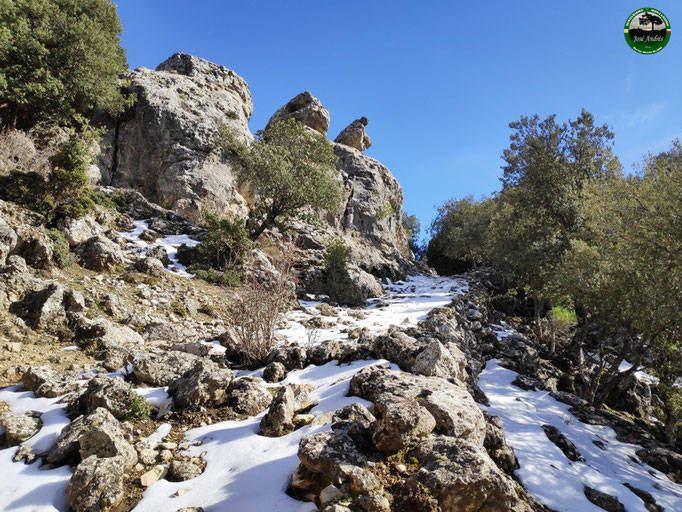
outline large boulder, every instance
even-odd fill
[[[131,385],[120,378],[98,375],[89,381],[87,387],[78,399],[78,405],[80,410],[87,414],[94,412],[97,408],[102,407],[108,410],[117,419],[123,419],[130,414],[136,396]]]
[[[493,462],[482,447],[469,441],[445,436],[433,436],[409,454],[420,462],[420,471],[411,479],[413,484],[420,484],[438,501],[439,509],[445,512],[473,512],[483,510],[490,512],[505,512],[509,511],[522,512],[532,510],[520,497],[514,484]]]
[[[73,464],[92,455],[99,457],[119,457],[122,465],[126,470],[131,468],[137,463],[137,453],[132,445],[126,439],[125,434],[120,424],[113,415],[103,408],[99,408],[90,414],[79,416],[62,430],[46,457],[48,463],[56,465]]]
[[[363,151],[369,148],[372,144],[371,140],[365,132],[365,128],[368,123],[368,119],[364,116],[355,120],[342,130],[336,138],[334,142],[346,145],[359,151]]]
[[[33,436],[39,430],[40,424],[39,415],[26,412],[19,413],[8,411],[0,414],[0,427],[4,433],[5,441],[9,446],[14,446],[19,444]]]
[[[75,247],[85,242],[95,236],[103,234],[104,230],[103,226],[97,222],[92,215],[88,215],[78,218],[64,217],[57,224],[57,228],[64,236],[71,247]]]
[[[51,283],[46,288],[27,294],[22,301],[14,303],[10,306],[10,311],[24,319],[27,325],[35,329],[52,329],[66,323],[66,312],[74,313],[83,311],[85,306],[84,298],[80,293],[66,288],[62,285],[57,283]]]
[[[435,430],[439,433],[458,438],[465,438],[483,446],[486,430],[486,422],[480,409],[463,384],[453,383],[438,377],[429,377],[391,370],[382,367],[372,366],[359,371],[351,381],[349,393],[374,402],[385,397],[397,399],[415,400],[432,415],[436,423]]]
[[[110,371],[114,371],[125,366],[131,353],[141,348],[145,343],[144,339],[135,331],[127,326],[116,324],[103,317],[92,319],[81,317],[74,322],[75,341],[80,345],[86,347],[93,345],[95,349],[94,356],[103,361],[103,366]]]
[[[319,100],[312,95],[309,91],[305,91],[292,98],[289,102],[275,112],[270,119],[266,128],[278,122],[293,118],[325,136],[329,127],[330,119],[329,112],[324,108]]]
[[[124,464],[120,457],[101,458],[92,455],[81,462],[74,471],[65,492],[66,502],[74,512],[91,512],[116,510],[125,495],[123,483],[124,473]]]
[[[79,245],[77,249],[81,264],[86,268],[96,271],[106,271],[124,263],[124,254],[120,246],[108,238],[102,235],[96,235]]]
[[[213,151],[215,134],[220,124],[225,124],[241,140],[246,142],[253,139],[247,124],[253,109],[251,97],[247,83],[233,71],[222,66],[184,53],[176,53],[154,70],[139,68],[126,75],[130,83],[128,90],[137,95],[137,102],[125,117],[115,122],[99,111],[97,122],[109,128],[102,141],[103,151],[99,164],[102,184],[135,189],[152,201],[196,221],[201,217],[202,204],[218,211],[246,215],[246,204],[238,189],[235,173],[238,163],[234,158],[219,155]]]
[[[414,372],[421,375],[442,377],[448,379],[453,379],[465,383],[467,379],[466,365],[467,363],[466,356],[452,343],[449,348],[444,345],[437,339],[432,339],[423,351],[417,355],[413,367]]]
[[[29,367],[23,375],[21,380],[25,389],[34,392],[35,396],[51,398],[60,396],[75,390],[78,386],[75,379],[63,375],[58,371],[48,366],[41,366],[39,367]]]
[[[137,352],[131,355],[130,360],[133,366],[134,373],[137,379],[148,384],[156,386],[166,386],[177,379],[183,377],[185,373],[195,368],[195,365],[202,359],[191,354],[175,351],[159,353]]]
[[[267,389],[262,383],[262,381],[244,377],[233,382],[229,387],[226,404],[230,407],[238,414],[242,414],[252,416],[258,414],[267,408],[271,404],[273,397]]]
[[[373,440],[378,450],[389,452],[396,452],[408,448],[417,444],[433,431],[436,425],[434,417],[415,400],[397,398],[383,394],[374,404],[372,410],[377,421],[374,427]]]
[[[13,252],[23,257],[30,266],[37,268],[48,268],[51,263],[54,249],[54,245],[52,239],[47,234],[44,229],[24,224],[17,227],[17,242]]]
[[[233,377],[233,372],[227,368],[222,368],[210,360],[206,359],[199,359],[191,370],[187,371],[182,377],[171,382],[167,393],[174,398],[175,405],[180,408],[204,405],[218,405],[224,401],[228,388]]]

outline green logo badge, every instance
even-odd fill
[[[659,10],[652,8],[641,8],[632,13],[627,19],[625,23],[624,30],[625,39],[630,47],[637,52],[643,54],[652,54],[657,53],[663,49],[667,44],[671,36],[670,24],[666,16]]]

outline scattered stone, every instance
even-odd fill
[[[143,487],[148,487],[152,485],[164,477],[165,477],[168,472],[168,467],[164,465],[157,465],[147,472],[140,476],[140,482]]]
[[[341,490],[334,486],[335,485],[330,484],[321,491],[319,496],[320,504],[323,507],[334,502],[339,501],[345,497],[345,494]]]
[[[553,442],[563,453],[570,461],[580,461],[584,462],[586,460],[582,456],[577,448],[570,440],[566,438],[560,430],[551,425],[545,424],[542,427],[549,440]]]
[[[625,512],[625,507],[617,498],[608,494],[592,488],[588,486],[584,486],[584,494],[589,501],[608,512]]]
[[[202,474],[202,469],[197,465],[188,461],[180,461],[176,460],[171,462],[168,471],[169,477],[175,481],[186,481],[197,477]]]
[[[391,504],[387,497],[381,494],[364,494],[357,497],[354,502],[362,510],[366,512],[391,512]]]
[[[261,421],[260,426],[262,435],[269,437],[278,437],[285,434],[288,431],[293,431],[295,427],[293,420],[295,413],[307,408],[312,404],[312,398],[309,392],[313,391],[315,386],[299,384],[290,384],[281,388],[273,400],[268,411]]]
[[[259,381],[245,377],[233,381],[228,390],[226,404],[234,410],[238,414],[242,414],[250,416],[257,415],[268,407],[273,399],[269,391]]]
[[[15,446],[25,441],[37,433],[40,428],[40,422],[39,415],[25,412],[18,413],[9,411],[0,414],[0,427],[4,433],[5,440],[9,446]]]
[[[285,378],[287,373],[286,368],[282,363],[278,362],[272,362],[265,367],[263,373],[263,379],[268,382],[279,382]]]
[[[161,353],[135,352],[130,358],[136,378],[141,381],[156,386],[167,386],[173,381],[182,377],[187,372],[193,369],[201,359],[190,354],[175,351]]]
[[[98,375],[89,381],[86,389],[79,397],[79,404],[83,413],[88,414],[100,407],[107,409],[114,417],[120,420],[123,419],[130,414],[132,405],[136,395],[130,384],[119,378],[102,375]]]
[[[180,408],[185,408],[207,404],[218,405],[225,400],[227,389],[233,378],[233,372],[226,368],[222,368],[212,361],[202,359],[197,361],[194,367],[186,372],[182,377],[172,381],[168,388],[168,394],[174,398],[175,405]]]
[[[124,259],[123,252],[119,246],[109,239],[101,235],[96,235],[79,245],[77,249],[81,264],[86,268],[96,271],[108,271],[119,265],[123,265]]]
[[[40,367],[30,367],[23,375],[21,380],[25,389],[34,392],[35,396],[51,398],[63,395],[77,389],[77,384],[75,380],[65,378],[60,372],[48,366],[42,366]]]

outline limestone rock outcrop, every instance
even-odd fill
[[[330,119],[329,112],[322,106],[321,102],[308,91],[304,91],[293,98],[287,103],[276,111],[270,119],[266,128],[275,123],[293,118],[325,136],[329,127]]]
[[[338,134],[334,142],[349,146],[361,152],[369,148],[372,144],[371,140],[364,130],[369,121],[365,116],[355,120],[351,123]]]
[[[215,132],[220,124],[224,123],[244,141],[253,139],[247,124],[253,108],[248,84],[233,71],[224,67],[184,53],[176,53],[153,70],[142,67],[130,72],[126,78],[130,84],[128,90],[136,95],[137,101],[127,114],[117,120],[107,119],[102,112],[95,121],[110,128],[102,141],[103,152],[99,164],[102,184],[135,189],[154,202],[195,220],[199,217],[202,204],[224,211],[246,215],[245,203],[238,191],[234,175],[236,162],[228,158],[222,158],[211,151]]]

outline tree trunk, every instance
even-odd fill
[[[263,220],[258,227],[249,234],[249,238],[254,241],[269,227],[273,225],[276,218],[277,218],[278,214],[277,210],[271,209]]]

